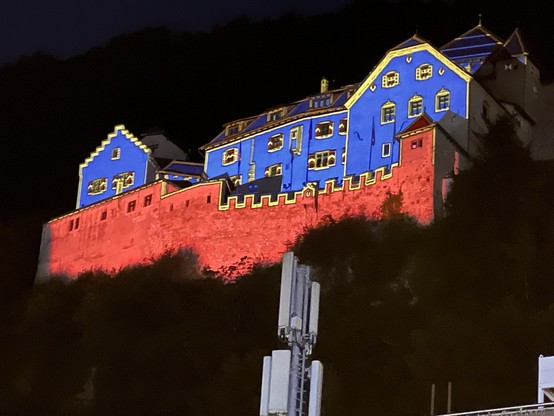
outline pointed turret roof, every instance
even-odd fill
[[[479,23],[478,25],[451,41],[439,49],[447,56],[454,61],[476,58],[486,57],[499,45],[503,45],[503,41]]]
[[[429,43],[428,41],[421,37],[416,33],[411,37],[392,48],[389,50],[397,50],[409,47],[416,45],[427,43]]]
[[[526,56],[529,54],[525,44],[520,30],[517,27],[505,43],[504,46],[511,55],[515,57],[521,57]]]

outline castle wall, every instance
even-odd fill
[[[352,183],[352,178],[346,178],[340,187],[333,181],[326,182],[324,189],[317,190],[309,186],[288,198],[286,194],[280,194],[274,201],[265,196],[256,204],[250,195],[240,204],[236,197],[223,198],[225,182],[221,181],[198,184],[186,189],[177,189],[162,180],[50,221],[44,228],[39,268],[39,280],[49,274],[65,274],[73,277],[86,270],[97,269],[115,271],[126,266],[150,262],[168,250],[190,247],[198,254],[200,265],[229,276],[246,271],[252,264],[260,262],[276,262],[288,248],[307,228],[314,227],[326,220],[359,215],[377,219],[381,217],[381,207],[390,192],[395,194],[402,190],[404,212],[426,224],[433,220],[433,162],[429,148],[425,152],[415,152],[406,157],[405,165],[395,166],[387,176],[379,169],[371,179],[363,173],[358,183]],[[413,156],[417,153],[423,155],[416,161]]]

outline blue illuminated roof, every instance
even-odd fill
[[[496,36],[479,24],[472,29],[456,38],[442,47],[441,52],[451,59],[455,61],[469,60],[473,58],[481,58],[489,55],[500,45],[502,45],[502,41]]]
[[[300,100],[265,112],[257,116],[236,120],[224,126],[227,126],[243,122],[247,125],[235,134],[230,135],[226,133],[226,128],[222,131],[211,141],[199,149],[205,149],[220,144],[230,143],[242,137],[246,134],[265,128],[269,128],[283,123],[292,121],[301,118],[307,114],[327,113],[337,111],[344,109],[344,105],[353,92],[357,89],[360,84],[351,85],[313,95]],[[269,120],[268,114],[282,108],[284,112],[283,116],[275,120]],[[328,95],[330,99],[330,105],[318,106],[314,105],[314,100],[321,99]]]

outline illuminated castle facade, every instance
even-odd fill
[[[191,248],[198,254],[200,265],[227,275],[242,272],[257,262],[275,262],[307,227],[315,227],[323,221],[356,215],[380,219],[391,205],[426,224],[442,214],[443,202],[452,178],[478,151],[479,135],[486,132],[487,122],[505,114],[513,116],[518,134],[536,158],[554,158],[548,114],[550,88],[540,83],[539,72],[529,57],[518,29],[504,42],[480,24],[439,49],[416,35],[390,50],[362,82],[331,90],[323,78],[319,93],[260,114],[227,123],[219,135],[201,148],[205,153],[205,164],[189,163],[187,155],[160,133],[152,132],[138,138],[119,125],[80,166],[77,209],[44,225],[38,274],[39,279],[56,272],[72,276],[90,269],[116,270],[126,266],[148,262],[169,250]]]

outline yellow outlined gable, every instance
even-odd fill
[[[124,136],[126,138],[133,143],[147,154],[151,154],[151,151],[149,147],[145,145],[131,133],[127,130],[123,124],[114,126],[114,132],[108,134],[107,138],[101,142],[101,143],[90,155],[84,162],[80,164],[80,170],[88,166],[93,159],[110,144],[112,139],[116,137],[120,131]]]
[[[377,77],[385,68],[390,62],[394,58],[411,54],[418,52],[425,51],[429,52],[429,53],[458,75],[468,83],[472,78],[470,74],[469,74],[453,62],[447,57],[428,43],[424,43],[401,49],[389,50],[385,56],[369,74],[355,92],[344,105],[349,110],[375,81]]]

